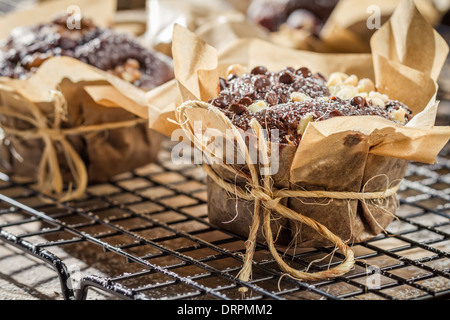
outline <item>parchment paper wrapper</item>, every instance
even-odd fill
[[[435,98],[437,90],[436,79],[449,50],[444,41],[425,20],[410,1],[403,1],[388,23],[381,28],[372,39],[372,54],[321,54],[280,48],[270,43],[255,39],[237,40],[232,43],[218,55],[216,50],[182,27],[175,27],[173,49],[176,81],[167,85],[172,97],[170,104],[161,92],[149,92],[147,96],[150,103],[149,112],[153,120],[149,124],[169,136],[177,126],[166,119],[175,119],[176,106],[183,101],[192,100],[207,101],[218,94],[218,76],[223,76],[229,64],[238,63],[251,68],[258,65],[264,65],[270,70],[277,70],[286,66],[298,67],[305,66],[326,76],[335,70],[375,79],[379,91],[389,94],[390,98],[405,102],[413,111],[414,117],[408,125],[402,126],[388,120],[373,116],[351,117],[338,117],[328,120],[309,124],[298,147],[280,146],[280,170],[273,177],[276,188],[359,192],[382,191],[399,183],[410,160],[431,163],[450,137],[450,128],[434,126],[437,104]],[[392,196],[379,201],[341,200],[300,199],[292,198],[282,200],[284,205],[321,223],[345,241],[355,242],[368,239],[376,235],[392,221],[397,205],[396,197]],[[208,183],[208,205],[210,221],[220,227],[247,236],[252,221],[253,203],[229,194],[209,178]],[[306,226],[293,225],[284,219],[273,221],[278,227],[273,229],[280,245],[294,244],[298,246],[312,246],[328,244],[316,232]],[[202,120],[206,127],[222,132],[226,129],[212,112],[199,108],[194,108],[188,111],[188,121]],[[218,175],[244,189],[246,183],[217,165],[212,166]],[[157,114],[155,110],[163,110],[158,104],[166,105],[163,113]],[[178,87],[180,94],[178,99],[172,99]],[[260,232],[258,240],[264,241],[264,237]]]
[[[25,80],[4,78],[0,78],[0,121],[3,132],[0,148],[0,170],[17,180],[38,181],[42,192],[49,193],[58,197],[64,194],[62,184],[67,185],[70,190],[87,183],[102,182],[119,173],[131,170],[154,161],[157,156],[162,138],[161,134],[148,128],[147,119],[148,115],[144,91],[108,73],[68,57],[56,57],[45,61],[34,74]],[[89,17],[93,14],[93,21],[103,26],[108,25],[113,19],[115,1],[102,1],[102,4],[84,1],[52,1],[27,12],[16,13],[25,19],[28,25],[44,22],[43,17],[49,19],[54,15],[66,10],[68,5],[78,5],[82,13]],[[8,35],[5,29],[10,16],[0,19],[3,35]]]

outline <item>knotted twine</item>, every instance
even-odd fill
[[[48,196],[61,202],[77,199],[83,195],[88,185],[88,176],[86,166],[83,160],[66,137],[73,135],[79,135],[91,132],[96,132],[135,126],[140,123],[146,123],[145,119],[140,118],[124,121],[97,124],[67,128],[61,128],[61,122],[67,118],[67,103],[62,93],[57,90],[52,90],[50,93],[52,97],[52,102],[54,109],[54,118],[51,124],[49,124],[49,119],[35,103],[31,102],[23,105],[29,110],[29,115],[15,111],[9,108],[0,105],[0,115],[17,119],[30,124],[32,128],[24,130],[8,126],[4,121],[0,125],[6,136],[9,135],[21,137],[23,139],[42,139],[44,146],[38,169],[37,182],[40,193]],[[69,183],[68,189],[64,191],[64,183],[58,158],[57,145],[59,145],[63,153],[73,179]]]
[[[281,204],[280,200],[284,198],[322,198],[348,200],[359,200],[384,199],[395,195],[399,186],[391,187],[379,192],[345,192],[323,191],[289,190],[280,190],[273,187],[273,181],[271,175],[258,173],[257,166],[250,161],[249,151],[241,134],[228,117],[218,109],[207,103],[200,101],[186,101],[175,110],[176,121],[196,147],[209,157],[207,147],[202,139],[196,136],[186,113],[187,110],[196,108],[205,109],[215,114],[232,132],[235,140],[242,153],[251,176],[235,169],[232,165],[224,163],[219,164],[235,174],[246,179],[247,185],[245,189],[226,181],[213,170],[210,165],[204,164],[202,166],[207,175],[217,184],[231,194],[245,200],[254,202],[254,209],[248,239],[245,243],[246,249],[243,266],[238,276],[240,280],[247,281],[251,278],[253,258],[256,246],[256,239],[262,217],[263,221],[262,226],[269,251],[276,261],[281,270],[290,276],[300,280],[309,281],[323,280],[340,276],[351,270],[355,263],[353,251],[342,239],[333,233],[324,225]],[[313,229],[336,246],[345,257],[342,263],[333,268],[316,272],[307,272],[298,270],[291,267],[283,260],[276,249],[270,223],[275,213],[282,217],[296,222],[305,224]],[[256,119],[252,119],[249,123],[254,132],[262,159],[261,164],[269,164],[268,142],[264,136],[262,128]]]

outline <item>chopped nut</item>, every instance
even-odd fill
[[[130,59],[132,58],[128,59],[127,60],[125,63],[125,67],[128,68],[128,67],[134,69],[139,69],[140,65],[138,61],[135,59]]]
[[[108,72],[110,72],[124,80],[132,83],[133,82],[141,78],[141,73],[139,70],[140,65],[138,61],[134,59],[128,59],[123,65],[119,65],[117,66],[113,69]]]
[[[398,108],[400,109],[390,111],[389,113],[389,117],[393,120],[400,121],[398,122],[404,123],[405,121],[406,110],[402,108]]]
[[[371,102],[374,105],[376,105],[382,108],[385,108],[385,103],[382,99],[378,98],[370,98],[370,96],[367,100]]]
[[[360,92],[359,91],[358,96],[365,98],[368,98],[368,93],[366,92]]]
[[[344,86],[345,85],[349,85],[354,86],[356,87],[358,84],[358,79],[356,75],[350,75],[348,78],[343,81]]]
[[[132,83],[133,82],[137,80],[141,77],[141,72],[138,70],[127,70],[121,74],[121,78],[127,81]]]
[[[327,83],[327,86],[335,86],[343,83],[349,76],[346,74],[342,72],[335,72],[330,75],[330,76]]]
[[[258,100],[258,101],[248,106],[248,110],[252,112],[252,113],[256,113],[267,108],[268,108],[268,106],[264,101],[260,100]]]
[[[313,121],[313,113],[307,113],[307,114],[303,116],[300,120],[299,124],[297,126],[297,133],[300,135],[302,135],[306,129],[308,123]]]
[[[332,96],[336,95],[336,94],[340,89],[342,87],[336,86],[331,86],[329,87],[328,87],[330,95]]]
[[[290,96],[291,99],[296,102],[299,102],[307,100],[311,100],[312,98],[307,95],[303,93],[297,92],[293,92]]]
[[[340,89],[335,95],[343,99],[348,99],[352,98],[358,94],[358,89],[357,91],[356,87],[347,85],[340,88]]]
[[[370,92],[369,93],[369,98],[375,98],[380,99],[385,102],[389,100],[389,97],[387,95],[383,94],[379,93],[381,92],[372,91]]]
[[[238,64],[232,64],[234,65],[230,65],[227,70],[227,76],[230,76],[228,75],[233,74],[237,76],[242,76],[247,71],[242,65]]]
[[[363,92],[367,92],[375,91],[375,86],[372,80],[371,80],[367,78],[360,79],[357,85],[357,88],[360,93]]]

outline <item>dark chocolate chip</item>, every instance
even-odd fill
[[[263,75],[267,73],[267,68],[266,68],[262,66],[258,66],[256,67],[251,70],[251,74],[256,75],[261,74]]]
[[[247,107],[241,104],[234,103],[230,105],[228,109],[229,110],[232,112],[233,112],[238,115],[240,115],[246,112],[248,112]]]
[[[271,84],[270,80],[265,76],[264,75],[260,75],[259,77],[254,80],[254,84],[256,91],[261,92],[266,91],[267,89]]]
[[[306,67],[302,67],[298,69],[297,69],[295,73],[295,74],[300,75],[302,75],[304,78],[312,76],[312,75],[311,71],[307,68]]]
[[[227,80],[221,77],[219,77],[219,81],[220,89],[221,90],[225,89],[227,86]]]
[[[367,104],[366,100],[362,97],[360,96],[356,96],[352,98],[350,102],[351,104],[352,105],[359,108],[363,108],[368,105]]]
[[[238,103],[244,105],[244,106],[248,106],[252,104],[252,100],[248,97],[244,97],[240,99]]]
[[[255,91],[251,88],[243,88],[239,89],[239,94],[243,97],[247,97],[251,99],[253,99],[255,96]]]
[[[212,100],[212,104],[218,107],[223,108],[227,107],[231,101],[231,98],[227,95],[222,95]]]
[[[276,105],[278,103],[278,99],[276,93],[272,91],[266,92],[265,99],[269,105]]]
[[[287,71],[282,71],[279,76],[279,82],[286,84],[289,84],[293,82],[294,81],[294,77],[291,72]]]

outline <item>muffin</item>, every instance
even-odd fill
[[[61,185],[67,186],[71,196],[80,196],[87,184],[107,181],[114,175],[132,170],[156,160],[162,138],[160,134],[150,129],[141,114],[133,112],[132,106],[146,108],[138,99],[148,91],[168,81],[174,76],[170,59],[142,46],[132,36],[94,25],[88,18],[81,18],[78,28],[71,29],[67,24],[67,15],[60,15],[48,23],[13,29],[0,50],[0,73],[2,85],[0,92],[0,102],[4,111],[0,111],[0,125],[4,132],[0,144],[0,170],[16,179],[38,181],[40,191],[56,198],[68,199],[62,192]],[[51,77],[60,77],[58,81]],[[48,101],[49,94],[53,101]]]
[[[67,56],[111,73],[123,79],[144,90],[149,90],[173,78],[173,72],[169,61],[160,54],[146,48],[141,45],[128,34],[120,33],[108,28],[98,27],[89,19],[85,17],[81,18],[78,28],[69,29],[67,25],[68,15],[59,15],[50,22],[28,27],[21,27],[14,29],[0,50],[0,76],[4,77],[25,79],[35,72],[43,62],[52,57]]]
[[[286,26],[291,29],[305,29],[314,34],[318,34],[329,16],[339,0],[327,0],[323,1],[303,0],[278,0],[274,1],[260,0],[252,0],[247,11],[247,15],[250,20],[262,26],[271,32],[279,31],[282,26]]]
[[[276,71],[269,71],[263,66],[257,66],[247,73],[240,65],[232,65],[228,70],[227,77],[219,80],[220,93],[208,102],[227,117],[235,127],[248,136],[252,136],[250,125],[252,119],[256,119],[263,129],[267,129],[267,140],[278,145],[279,158],[279,168],[271,177],[275,190],[293,190],[351,192],[380,192],[398,183],[404,175],[408,161],[400,159],[372,155],[368,155],[369,143],[368,138],[358,131],[345,133],[340,137],[330,139],[330,145],[320,145],[310,161],[301,167],[300,177],[293,181],[290,170],[302,138],[309,123],[328,120],[338,117],[374,116],[383,118],[399,125],[406,125],[412,119],[412,112],[408,106],[377,91],[372,80],[339,72],[333,73],[327,78],[304,67],[296,69],[289,67]],[[373,200],[289,197],[280,199],[280,204],[329,228],[331,232],[345,241],[358,242],[374,237],[393,220],[397,204],[394,193],[384,198]],[[254,209],[254,201],[234,196],[208,176],[208,209],[210,221],[217,226],[244,236],[248,236]],[[273,235],[278,245],[313,246],[329,245],[330,241],[321,237],[310,227],[280,216],[271,220]],[[248,165],[234,165],[234,172],[219,164],[211,164],[212,171],[219,177],[243,190],[248,190]],[[264,242],[266,238],[260,229],[257,240]],[[270,137],[274,128],[278,134],[274,137]],[[258,162],[257,167],[264,166]],[[242,176],[235,174],[241,172]]]

